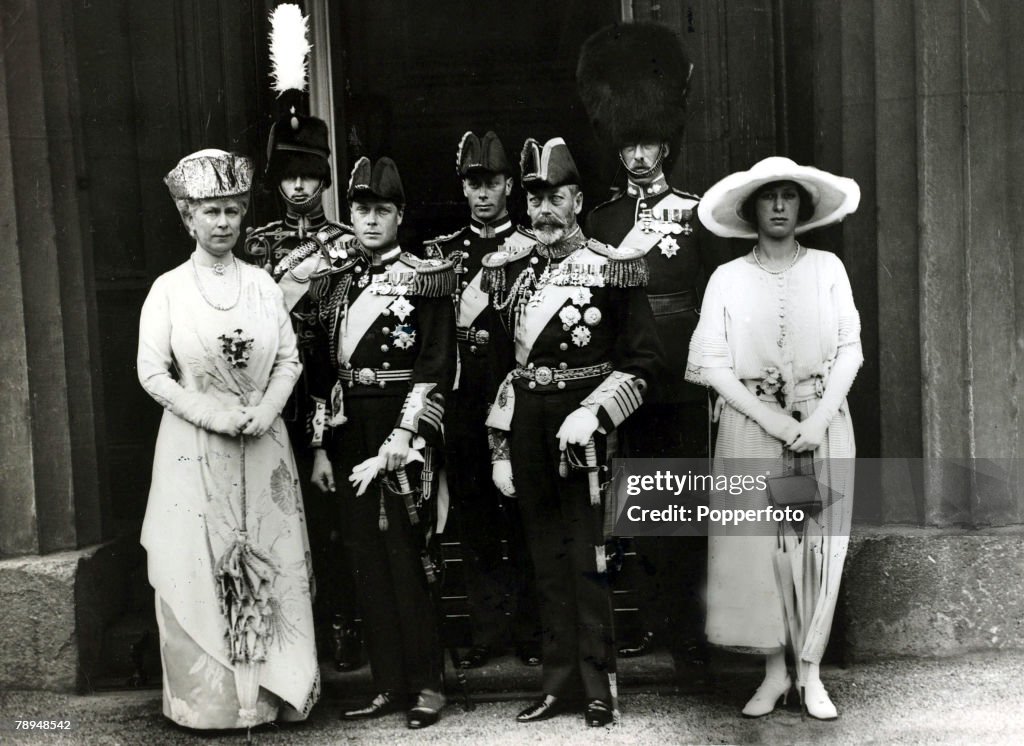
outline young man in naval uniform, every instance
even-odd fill
[[[353,561],[376,695],[367,706],[343,712],[342,719],[366,719],[406,708],[409,728],[423,728],[436,722],[444,702],[438,620],[432,597],[438,576],[431,542],[436,524],[435,449],[443,447],[441,418],[455,376],[456,352],[453,294],[456,280],[451,264],[440,259],[422,260],[400,249],[397,234],[406,201],[397,168],[390,158],[360,159],[355,164],[347,191],[356,242],[341,263],[314,277],[310,291],[318,321],[308,372],[311,392],[326,409],[322,430],[314,434],[313,481],[321,490],[338,493],[345,545]]]
[[[264,189],[275,196],[284,217],[247,232],[244,251],[269,270],[283,291],[296,334],[300,357],[305,365],[313,332],[307,292],[311,275],[335,264],[353,238],[351,227],[327,220],[323,207],[323,193],[331,187],[329,132],[324,120],[302,114],[306,49],[304,34],[294,40],[279,31],[271,35],[275,86],[281,115],[272,125],[267,145],[267,162],[263,180]],[[309,536],[317,590],[315,605],[318,626],[330,624],[330,639],[335,667],[340,671],[354,670],[362,664],[362,645],[356,619],[354,580],[347,562],[339,561],[340,529],[335,504],[309,489],[307,482],[312,466],[312,453],[301,445],[308,442],[307,430],[310,417],[323,416],[310,402],[304,376],[300,378],[283,414],[299,468],[308,518]],[[292,78],[281,67],[290,56],[298,56],[297,64],[291,64]],[[271,14],[271,27],[279,28],[279,10]]]
[[[533,139],[526,141],[521,160],[523,184],[528,193],[527,206],[536,244],[498,251],[484,257],[485,281],[504,333],[496,336],[492,358],[500,383],[487,422],[492,443],[493,479],[504,495],[517,495],[536,574],[543,634],[543,696],[516,716],[520,723],[539,721],[582,705],[588,725],[601,726],[612,721],[616,711],[615,658],[611,599],[606,574],[601,486],[607,437],[644,401],[650,381],[661,372],[662,358],[653,317],[643,288],[649,277],[641,250],[614,248],[585,237],[576,222],[582,206],[578,171],[564,140],[556,138],[541,146]]]
[[[459,143],[456,166],[470,211],[471,222],[466,228],[426,243],[425,256],[451,260],[459,280],[455,296],[459,360],[458,377],[446,410],[446,467],[448,485],[458,522],[473,646],[460,658],[460,667],[470,669],[485,665],[491,656],[501,652],[510,636],[521,661],[528,666],[540,665],[539,626],[532,567],[526,550],[517,500],[504,500],[493,485],[485,419],[491,402],[488,359],[491,339],[499,331],[497,317],[481,287],[483,255],[496,250],[512,250],[535,242],[514,227],[506,206],[513,187],[513,174],[502,143],[493,131],[480,138],[467,131]],[[509,564],[504,563],[502,538],[508,542]]]
[[[698,320],[699,293],[717,262],[707,247],[696,212],[699,197],[669,185],[663,168],[683,131],[687,88],[692,66],[674,31],[657,23],[637,23],[607,27],[592,35],[582,46],[577,73],[579,92],[601,141],[616,152],[627,177],[625,187],[591,211],[586,222],[588,235],[608,244],[644,251],[652,275],[647,291],[666,358],[667,372],[653,397],[623,429],[623,455],[641,458],[700,458],[706,456],[708,439],[707,395],[704,389],[684,381],[690,338]],[[638,537],[632,541],[640,564],[637,580],[641,637],[623,644],[618,653],[626,658],[647,653],[657,638],[669,647],[680,671],[683,664],[704,656],[702,588],[706,555],[706,540],[699,537]]]

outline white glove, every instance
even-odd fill
[[[568,444],[584,446],[590,441],[600,424],[596,415],[587,408],[581,407],[575,410],[566,417],[555,436],[559,439],[559,449],[565,451]]]
[[[201,426],[210,431],[230,436],[237,436],[247,424],[249,416],[239,408],[222,410],[208,410],[206,414],[202,415]]]
[[[353,468],[348,480],[356,490],[356,495],[360,496],[364,494],[369,486],[376,477],[383,472],[386,464],[386,458],[379,455],[367,459]]]
[[[510,498],[516,496],[512,473],[511,462],[508,460],[499,460],[492,463],[492,480],[499,491],[503,495]]]

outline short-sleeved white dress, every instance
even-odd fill
[[[753,530],[710,526],[707,632],[710,643],[754,654],[777,652],[794,636],[801,661],[819,663],[828,640],[848,542],[853,494],[855,445],[851,420],[845,401],[827,429],[826,437],[814,456],[831,505],[796,529],[790,524]],[[856,345],[850,352],[860,356],[860,320],[842,261],[830,252],[808,249],[791,268],[776,275],[761,269],[748,254],[719,267],[708,281],[699,323],[692,337],[686,377],[690,381],[706,385],[705,369],[728,368],[766,405],[782,412],[781,396],[788,411],[799,410],[804,419],[817,407],[834,360],[843,346]],[[716,474],[783,472],[783,445],[751,419],[727,405],[720,420],[713,467]],[[769,505],[767,492],[754,490],[739,496],[712,492],[711,507],[763,508]]]

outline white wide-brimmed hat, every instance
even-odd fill
[[[858,208],[861,190],[853,179],[834,175],[813,167],[800,165],[785,157],[773,156],[760,161],[748,170],[730,174],[709,188],[699,203],[698,215],[703,225],[715,234],[723,237],[748,239],[757,237],[757,227],[742,216],[741,209],[745,201],[763,185],[779,181],[792,181],[804,188],[810,196],[815,209],[809,220],[799,223],[794,232],[798,234],[840,221]]]

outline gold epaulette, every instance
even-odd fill
[[[481,259],[482,265],[481,288],[486,292],[495,292],[500,295],[504,293],[505,283],[505,269],[506,265],[528,256],[537,246],[536,240],[518,230],[506,239],[502,249],[488,253]],[[519,237],[512,242],[513,237]]]
[[[452,262],[444,259],[422,259],[408,252],[403,252],[400,257],[401,262],[413,270],[409,294],[424,297],[436,297],[449,296],[456,291],[457,281]]]
[[[645,258],[646,250],[628,247],[616,247],[608,245],[594,239],[588,239],[586,249],[606,259],[602,272],[606,286],[617,287],[645,287],[649,281],[649,269]]]

